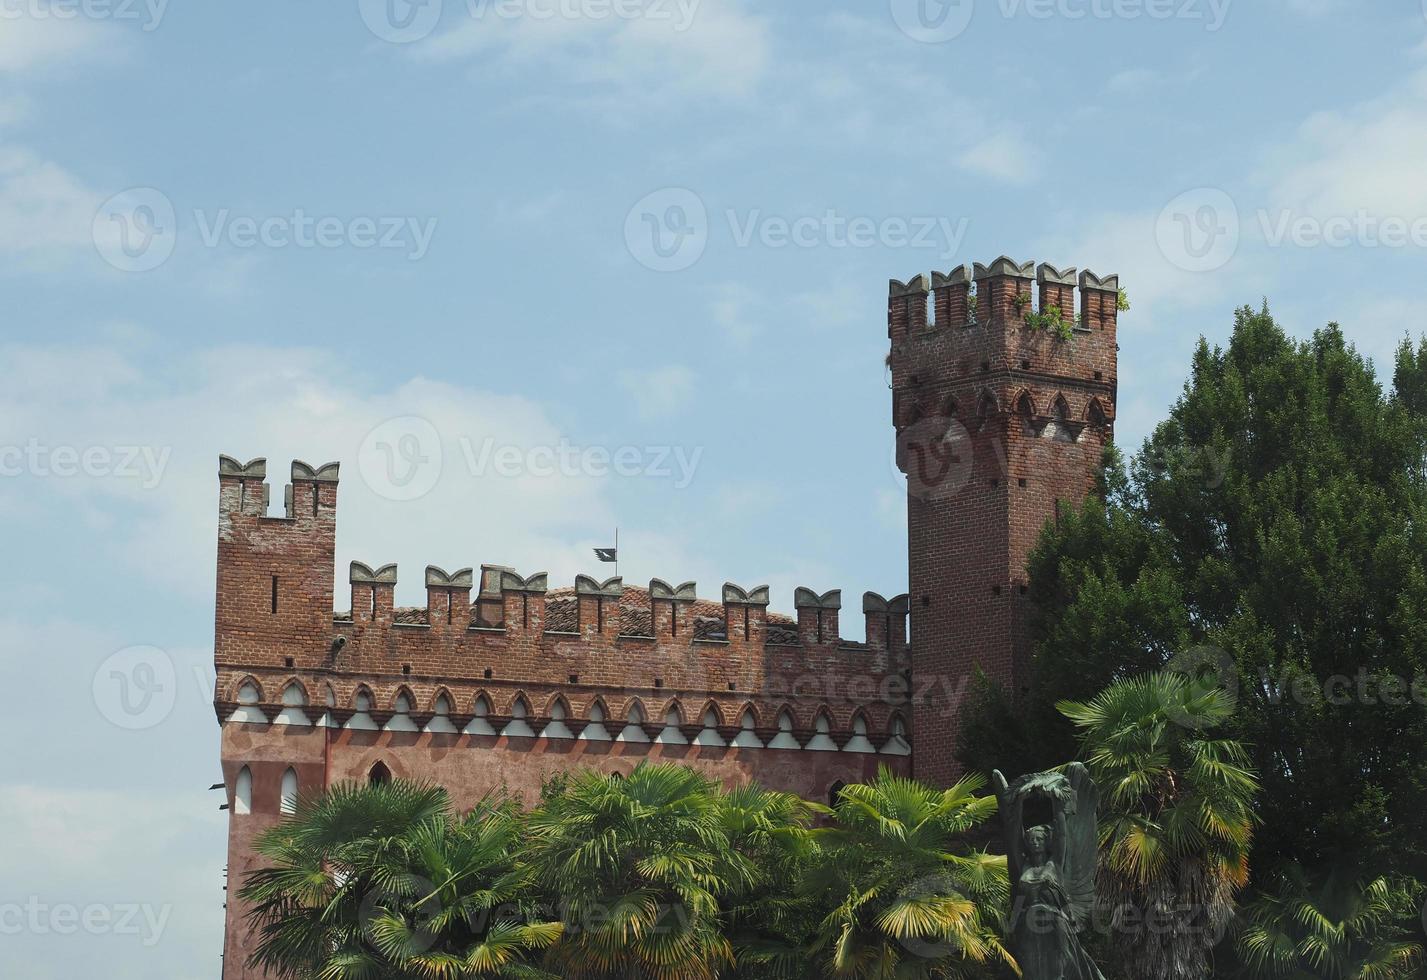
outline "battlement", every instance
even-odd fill
[[[389,722],[399,696],[418,717],[442,696],[445,715],[470,726],[475,718],[559,721],[567,727],[637,709],[648,724],[663,728],[671,707],[702,706],[686,723],[702,725],[706,709],[716,712],[722,726],[742,726],[745,714],[772,739],[781,731],[775,720],[784,715],[789,739],[809,741],[821,731],[830,738],[881,733],[883,742],[910,728],[905,714],[908,599],[865,593],[863,638],[854,642],[840,636],[841,592],[798,588],[793,597],[796,617],[770,612],[770,588],[723,584],[719,601],[700,598],[696,584],[652,579],[645,588],[580,574],[570,586],[552,588],[547,573],[522,574],[509,566],[490,564],[450,571],[434,564],[424,567],[425,607],[397,607],[398,565],[350,562],[348,611],[332,611],[338,466],[293,462],[285,517],[267,516],[266,460],[243,463],[224,455],[219,462],[220,510],[215,708],[223,722],[288,724],[312,706],[335,727]]]
[[[1035,314],[1060,314],[1075,331],[1115,331],[1118,313],[1120,287],[1117,275],[1101,277],[1088,270],[1078,274],[1074,267],[1062,270],[1048,263],[1016,262],[1003,255],[989,264],[961,265],[945,273],[919,274],[907,282],[889,281],[889,337],[895,344],[925,331],[975,327],[1034,327]],[[1080,304],[1076,306],[1075,287],[1079,282]]]
[[[1038,433],[1078,435],[1087,428],[1109,432],[1113,427],[1117,386],[1117,321],[1120,297],[1119,276],[1100,277],[1093,272],[1016,262],[1003,256],[986,266],[979,263],[889,284],[888,330],[892,343],[888,360],[894,397],[894,423],[901,432],[924,418],[958,419],[974,432],[991,420],[1020,417]]]

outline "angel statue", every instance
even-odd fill
[[[1010,785],[998,770],[992,776],[1004,823],[1012,901],[1011,950],[1021,968],[1023,980],[1105,980],[1080,943],[1080,932],[1089,922],[1093,909],[1097,845],[1098,790],[1083,764],[1072,761],[1064,773],[1048,772],[1025,776]]]

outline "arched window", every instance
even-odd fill
[[[616,738],[616,741],[621,742],[645,743],[651,741],[642,727],[646,720],[644,711],[638,702],[633,702],[627,713],[627,723]]]
[[[738,747],[757,748],[763,748],[763,744],[756,734],[755,729],[755,720],[751,708],[743,710],[740,720],[740,731],[733,741],[733,745]]]
[[[845,782],[840,780],[833,783],[828,794],[828,805],[835,808],[841,803],[840,797],[843,790],[846,786]]]
[[[298,776],[294,768],[288,768],[283,775],[281,786],[281,812],[285,814],[291,814],[296,812],[299,788]]]
[[[1091,400],[1088,413],[1089,421],[1092,427],[1101,428],[1105,426],[1107,421],[1104,410],[1097,398],[1097,400]]]
[[[375,786],[385,785],[391,782],[392,776],[390,769],[384,763],[380,761],[373,765],[369,773],[369,784]]]
[[[665,714],[664,727],[656,737],[654,742],[662,744],[685,745],[689,742],[681,730],[682,718],[677,704],[671,704]]]
[[[252,776],[248,767],[244,766],[239,772],[236,778],[234,794],[233,811],[234,815],[246,815],[252,813]]]
[[[1028,419],[1034,416],[1034,407],[1028,394],[1022,393],[1016,404],[1016,414],[1025,419]]]
[[[472,720],[466,725],[464,730],[466,734],[492,736],[497,735],[496,731],[489,721],[491,713],[491,705],[486,695],[481,693],[477,698],[474,704]]]
[[[794,728],[793,716],[785,709],[779,713],[777,720],[778,731],[768,744],[768,748],[785,749],[798,749],[802,747],[793,734]]]

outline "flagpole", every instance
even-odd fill
[[[619,577],[618,557],[619,559],[618,542],[618,529],[616,526],[615,535],[615,566],[616,577]]]

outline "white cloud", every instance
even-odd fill
[[[637,412],[646,419],[660,419],[668,417],[687,406],[693,396],[695,385],[695,374],[688,368],[681,365],[666,365],[643,370],[628,369],[620,373],[620,384],[633,399]]]
[[[1009,131],[1003,131],[987,138],[962,151],[958,158],[959,164],[968,171],[982,176],[1015,184],[1024,184],[1034,179],[1040,172],[1040,155],[1037,149],[1020,135]]]
[[[759,292],[740,282],[725,282],[717,287],[710,308],[710,317],[726,338],[738,345],[746,345],[762,330],[761,325],[753,314],[765,301]]]
[[[105,31],[94,21],[76,17],[13,15],[25,6],[17,4],[9,8],[13,16],[5,16],[0,34],[0,72],[17,74],[70,66],[114,51],[114,32]]]
[[[1134,93],[1153,87],[1157,87],[1165,80],[1162,72],[1156,70],[1143,68],[1122,70],[1111,76],[1107,83],[1107,89],[1116,93]]]
[[[105,513],[123,506],[125,516],[96,541],[92,560],[144,576],[193,599],[211,599],[216,460],[219,451],[242,457],[267,456],[275,512],[280,510],[289,459],[341,460],[338,563],[399,561],[403,567],[402,594],[420,589],[418,570],[429,562],[452,568],[492,561],[571,574],[588,563],[571,553],[569,536],[611,523],[605,474],[546,475],[543,459],[527,455],[560,446],[564,435],[540,406],[527,400],[418,378],[391,387],[373,384],[332,353],[302,349],[228,348],[185,357],[165,366],[130,360],[116,349],[96,347],[67,352],[52,347],[0,347],[0,360],[25,366],[25,382],[0,394],[0,446],[79,447],[143,446],[162,466],[157,480],[109,475],[63,477],[27,474],[8,484],[25,507],[72,513],[77,502]],[[428,418],[440,439],[439,476],[427,495],[410,503],[386,498],[380,482],[370,486],[357,462],[364,438],[387,419]],[[678,370],[652,373],[642,391],[651,408],[671,406],[688,385]],[[515,467],[500,468],[487,451],[514,446]]]
[[[1422,180],[1422,161],[1427,159],[1427,70],[1418,69],[1387,94],[1344,111],[1322,112],[1311,116],[1299,126],[1295,139],[1271,152],[1263,177],[1269,184],[1271,205],[1321,217],[1350,216],[1363,209],[1376,217],[1427,218],[1427,181]]]
[[[93,246],[93,219],[103,197],[65,169],[22,148],[0,146],[0,251],[20,253],[32,257],[38,252]]]
[[[625,99],[647,102],[692,94],[744,98],[756,89],[768,68],[770,39],[767,21],[748,12],[738,0],[704,0],[692,3],[648,4],[646,15],[631,18],[576,16],[500,16],[501,3],[482,4],[484,12],[414,48],[413,56],[438,63],[476,59],[510,72],[550,74],[596,89],[587,93],[588,98],[610,97],[612,106]],[[531,11],[549,10],[552,5],[534,0],[525,7]]]

